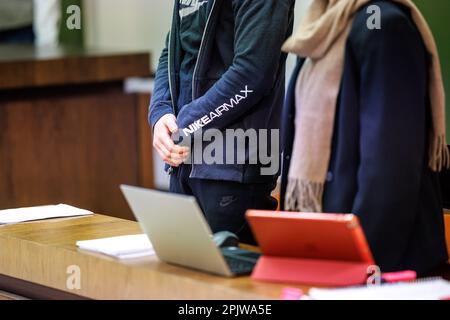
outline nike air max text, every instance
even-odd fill
[[[240,93],[231,98],[229,103],[225,103],[217,108],[213,111],[192,123],[187,128],[183,129],[183,133],[185,136],[189,136],[213,121],[214,119],[222,117],[224,113],[225,113],[233,109],[241,103],[242,101],[247,99],[250,93],[253,93],[253,90],[249,90],[247,85],[245,89],[240,91]]]

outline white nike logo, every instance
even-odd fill
[[[179,10],[179,14],[181,19],[197,12],[204,4],[208,3],[208,1],[190,0],[180,0],[180,4],[185,5],[189,5],[189,7],[186,7]]]

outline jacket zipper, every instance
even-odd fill
[[[200,45],[199,51],[193,73],[192,80],[192,101],[196,99],[195,90],[195,80],[198,69],[200,58],[201,57],[204,46],[204,41],[208,30],[210,25],[210,20],[213,13],[215,9],[216,4],[216,0],[214,0],[211,9],[208,16],[204,32],[203,33]],[[188,177],[192,178],[194,166],[194,161],[193,154],[191,151],[191,167],[190,176]]]
[[[171,100],[172,110],[175,116],[176,113],[173,99],[172,80],[171,74],[172,54],[172,49],[171,51],[172,44],[172,32],[173,26],[169,32],[168,54],[168,75],[169,89],[171,97]],[[174,169],[170,166],[167,171],[167,173],[170,177]]]
[[[175,116],[175,107],[173,99],[172,80],[171,73],[172,55],[171,49],[172,45],[172,28],[169,33],[169,38],[168,57],[168,71],[169,89],[171,97],[171,101],[172,109]]]
[[[168,72],[169,90],[171,97],[171,103],[173,114],[176,115],[176,111],[175,107],[173,91],[172,80],[172,67],[171,69],[173,57],[171,56],[173,55],[172,48],[172,35],[173,33],[176,16],[175,10],[173,17],[172,25],[170,30],[169,32],[168,53]],[[168,169],[167,173],[170,177],[174,170],[172,166],[171,165]]]

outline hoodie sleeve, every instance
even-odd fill
[[[240,0],[234,1],[235,29],[235,56],[232,64],[219,80],[202,96],[182,108],[177,118],[179,127],[186,137],[192,133],[184,129],[196,124],[204,129],[212,128],[221,129],[227,127],[248,111],[269,93],[274,86],[277,72],[281,58],[281,47],[286,38],[289,29],[292,4],[292,0]]]
[[[166,45],[162,52],[160,57],[155,79],[155,83],[148,116],[149,124],[151,125],[152,129],[161,117],[167,114],[173,114],[172,98],[171,97],[169,84],[168,65],[168,50],[169,34],[166,39]]]

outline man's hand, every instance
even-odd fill
[[[172,114],[165,115],[158,121],[154,127],[153,145],[159,154],[163,161],[173,167],[177,167],[181,165],[187,158],[189,154],[189,148],[185,147],[181,147],[175,144],[172,139],[171,134],[178,132],[178,127],[176,123],[176,117]]]

